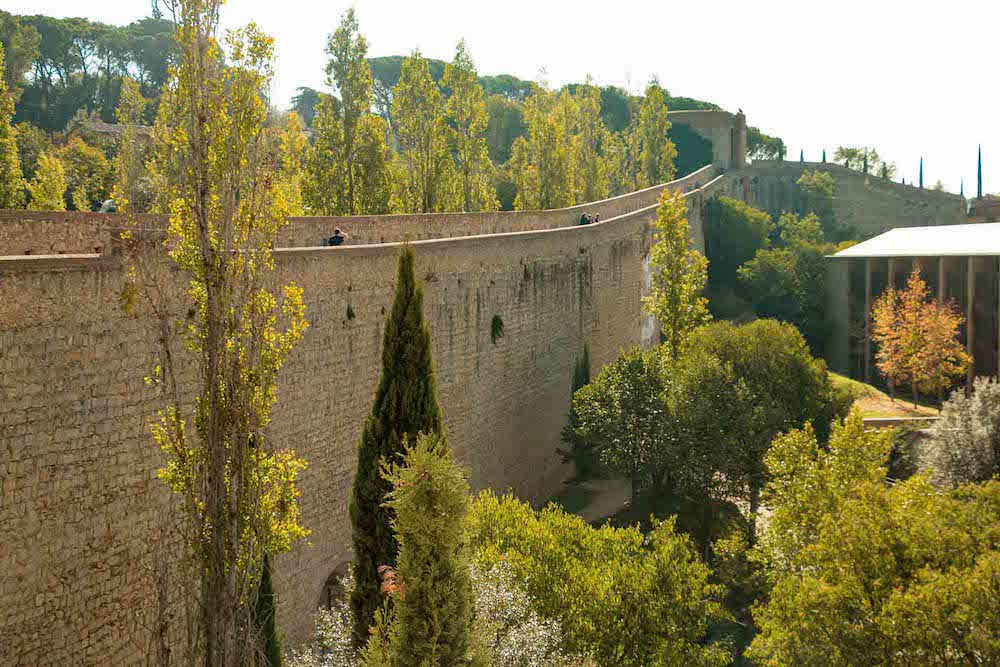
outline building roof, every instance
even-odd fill
[[[950,256],[1000,256],[1000,223],[970,224],[895,228],[873,238],[836,253],[833,258],[925,257]]]

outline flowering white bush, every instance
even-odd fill
[[[530,599],[522,586],[517,583],[506,564],[502,561],[488,570],[472,568],[475,615],[472,630],[474,651],[473,664],[494,667],[568,667],[585,663],[582,659],[567,656],[561,651],[562,635],[558,620],[541,620],[532,608]],[[358,658],[353,650],[351,638],[352,620],[348,601],[354,584],[351,571],[341,581],[344,593],[331,609],[319,609],[315,618],[315,632],[313,640],[300,651],[289,656],[287,662],[290,667],[358,667]]]

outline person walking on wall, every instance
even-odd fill
[[[339,228],[335,228],[334,235],[330,237],[328,241],[328,245],[333,246],[338,246],[343,245],[348,237],[347,235],[342,233],[342,232]]]

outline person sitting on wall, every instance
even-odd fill
[[[339,228],[335,228],[334,235],[329,238],[328,243],[329,246],[338,246],[343,245],[348,236],[342,233],[342,232]]]
[[[590,224],[591,220],[587,213],[583,213],[580,218],[579,225],[583,225]]]
[[[595,214],[592,220],[593,223],[595,223],[599,222],[600,217],[599,214]]]

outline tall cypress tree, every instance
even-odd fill
[[[824,163],[825,164],[827,160],[826,155],[826,151],[827,150],[823,149],[822,156],[822,163]]]
[[[981,149],[981,145],[979,145],[978,153],[977,170],[977,199],[982,199],[982,170]]]
[[[803,163],[804,161],[804,149],[800,149],[800,163]]]
[[[354,625],[353,639],[357,647],[364,645],[382,599],[378,569],[382,565],[395,567],[397,556],[397,541],[391,525],[392,511],[383,505],[391,489],[391,483],[380,475],[379,462],[398,463],[405,450],[404,441],[415,442],[418,433],[443,434],[442,417],[437,395],[429,332],[423,318],[422,306],[423,294],[414,277],[414,252],[405,244],[400,254],[395,299],[384,329],[381,376],[371,411],[363,426],[350,504],[353,534],[354,570],[356,585],[351,597]]]
[[[964,197],[964,177],[963,177],[960,182],[960,196]]]
[[[919,177],[919,188],[923,189],[923,160],[922,156],[920,160]]]
[[[257,601],[254,613],[254,621],[258,629],[264,655],[266,667],[281,667],[281,643],[278,635],[275,616],[276,612],[275,596],[272,581],[268,556],[265,554],[258,591]]]

